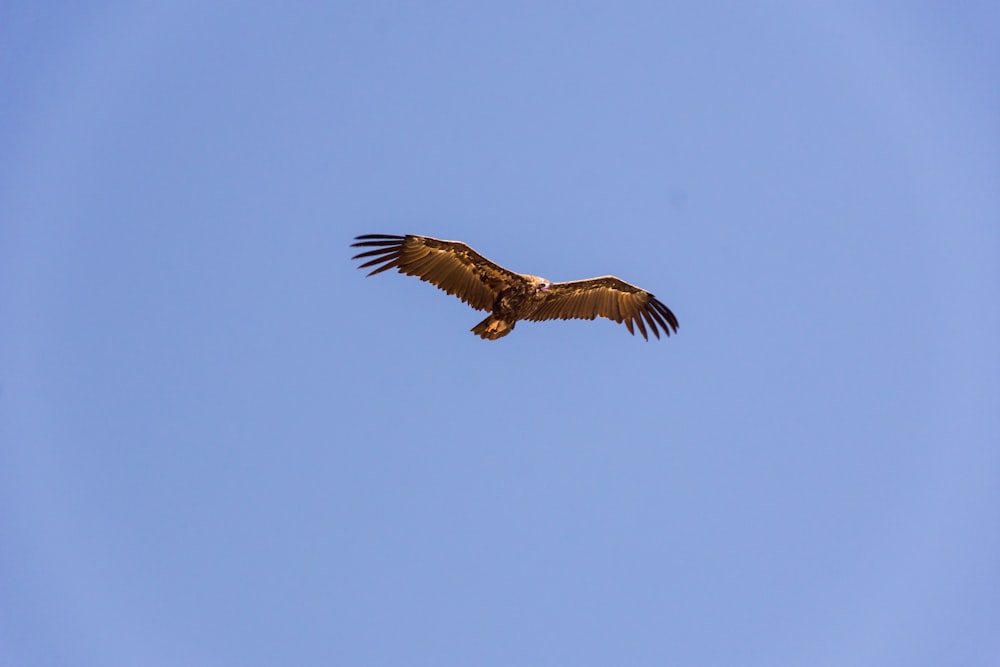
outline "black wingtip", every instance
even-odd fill
[[[405,239],[405,236],[397,235],[373,234],[366,234],[354,237],[355,241],[385,240],[390,241],[399,241]],[[354,243],[352,247],[363,245],[360,243]]]
[[[364,247],[373,249],[361,252],[352,257],[352,260],[366,259],[358,268],[363,269],[374,267],[367,275],[372,276],[398,266],[401,260],[401,251],[406,237],[402,236],[375,234],[356,236],[356,243],[351,244],[351,247]]]
[[[672,311],[663,303],[654,297],[651,297],[650,305],[652,306],[652,313],[660,322],[664,327],[666,335],[669,336],[671,332],[676,333],[679,327],[678,320]]]

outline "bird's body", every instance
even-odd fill
[[[353,259],[367,259],[359,268],[375,267],[368,276],[393,268],[402,273],[420,278],[461,299],[475,309],[492,313],[471,330],[484,339],[495,340],[510,333],[518,320],[591,319],[600,316],[622,323],[634,334],[634,325],[648,341],[647,325],[659,339],[658,324],[667,336],[678,328],[677,319],[670,310],[650,293],[613,276],[607,276],[585,280],[555,283],[540,277],[516,273],[494,263],[477,253],[464,243],[421,236],[359,235],[352,247],[375,248],[356,255]]]
[[[490,317],[485,320],[471,330],[482,338],[494,340],[511,332],[517,320],[524,319],[526,314],[534,311],[544,297],[544,293],[539,286],[547,282],[542,279],[532,276],[526,276],[533,281],[516,281],[497,295]]]

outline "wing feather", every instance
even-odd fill
[[[369,276],[394,268],[403,274],[415,276],[459,298],[474,308],[480,310],[491,310],[499,293],[515,282],[526,278],[488,260],[464,243],[414,235],[399,236],[393,235],[370,234],[356,237],[352,247],[366,248],[351,259],[366,259],[358,268],[373,268]]]
[[[553,284],[537,307],[525,318],[536,321],[554,319],[592,319],[603,317],[624,324],[633,336],[637,327],[642,336],[648,340],[648,332],[659,338],[661,329],[666,336],[677,331],[678,323],[673,313],[651,293],[613,276],[606,276],[597,278]]]
[[[659,338],[659,333],[658,329],[649,309],[645,309],[640,311],[642,315],[645,319],[649,327],[656,337]]]
[[[637,313],[633,318],[640,331],[645,339],[648,340],[647,332],[641,313]]]

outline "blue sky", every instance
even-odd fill
[[[994,3],[853,3],[809,8],[780,3],[431,3],[221,4],[153,3],[7,3],[1,11],[0,217],[0,663],[7,665],[997,665],[1000,658],[1000,148],[1000,15]],[[656,293],[679,317],[678,336],[646,343],[609,321],[522,323],[505,339],[486,343],[467,331],[484,316],[428,285],[392,272],[366,279],[350,260],[350,238],[361,233],[415,233],[462,240],[508,268],[561,281],[612,273]]]

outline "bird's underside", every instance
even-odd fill
[[[494,340],[510,334],[518,320],[585,319],[606,318],[624,325],[633,336],[635,328],[648,340],[647,328],[659,339],[661,329],[667,337],[679,327],[674,313],[650,293],[613,276],[557,283],[539,277],[513,272],[486,259],[464,243],[413,235],[402,236],[372,234],[359,236],[351,246],[368,249],[351,258],[365,260],[359,268],[372,268],[369,276],[394,268],[403,274],[415,276],[457,297],[475,309],[491,312],[489,316],[473,328],[472,332],[485,339]]]

